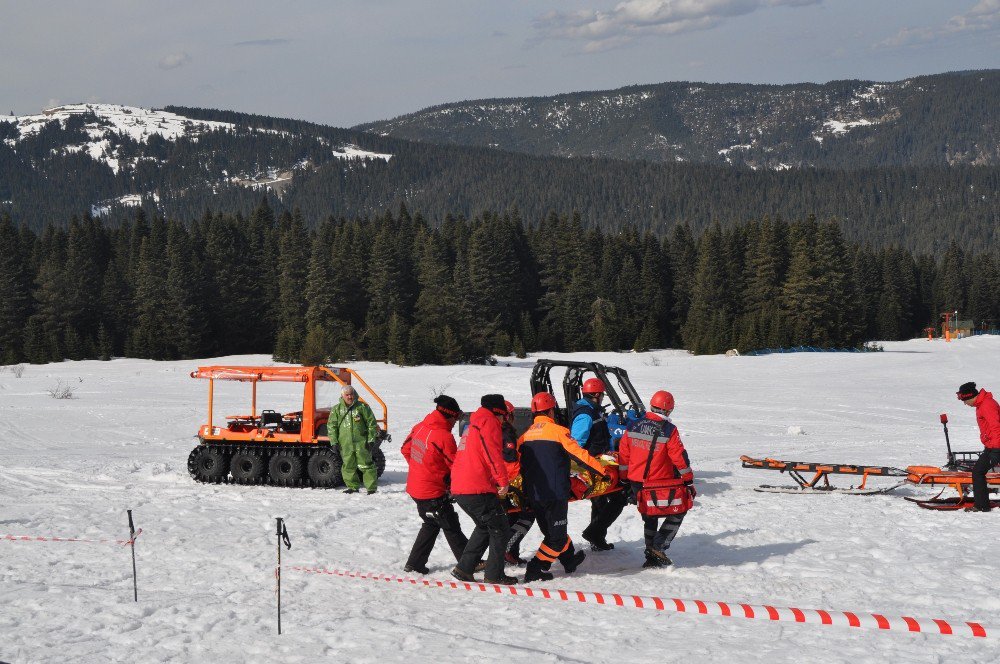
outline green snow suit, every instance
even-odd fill
[[[368,446],[375,440],[378,434],[376,419],[370,407],[358,399],[349,408],[342,398],[331,410],[328,422],[328,432],[331,442],[338,442],[342,460],[342,476],[347,487],[355,490],[359,488],[356,472],[361,470],[365,487],[369,492],[375,491],[377,486],[377,471]]]

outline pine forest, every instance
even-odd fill
[[[312,226],[297,211],[276,213],[264,198],[248,216],[207,212],[189,225],[136,210],[133,219],[114,228],[88,216],[36,232],[4,216],[0,226],[0,364],[125,356],[166,360],[249,353],[272,353],[275,360],[307,364],[365,359],[408,365],[469,362],[536,351],[618,350],[681,347],[698,354],[795,346],[860,347],[867,341],[910,338],[937,324],[941,311],[957,310],[980,325],[1000,321],[1000,260],[995,252],[972,253],[954,244],[936,256],[848,242],[834,220],[768,218],[724,226],[716,222],[697,233],[682,223],[662,237],[627,227],[615,232],[586,227],[578,214],[570,212],[525,220],[517,210],[468,218],[453,214],[431,221],[405,208],[366,218],[332,218]]]

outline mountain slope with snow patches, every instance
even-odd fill
[[[206,414],[207,384],[187,376],[197,365],[269,363],[269,357],[255,356],[176,362],[119,359],[109,362],[70,362],[0,371],[0,534],[125,539],[130,508],[143,532],[136,542],[139,602],[133,603],[129,549],[113,544],[0,541],[0,660],[10,662],[326,661],[375,662],[464,662],[789,661],[820,652],[824,662],[996,662],[1000,656],[1000,640],[766,622],[564,602],[547,602],[499,593],[471,593],[296,572],[292,566],[312,566],[399,575],[420,522],[405,489],[406,464],[397,451],[410,427],[429,410],[434,392],[445,391],[471,411],[483,393],[501,392],[517,405],[528,403],[531,360],[508,358],[497,366],[399,367],[373,362],[352,365],[389,403],[388,467],[374,496],[319,490],[196,484],[187,475],[186,459]],[[677,351],[565,355],[624,366],[644,398],[665,387],[678,398],[674,418],[690,454],[699,495],[672,548],[674,569],[642,570],[642,523],[631,505],[609,532],[614,551],[589,554],[576,575],[562,574],[543,587],[576,590],[977,621],[996,626],[1000,608],[994,585],[1000,514],[933,513],[902,500],[926,490],[904,487],[880,496],[757,494],[756,485],[787,483],[780,474],[741,469],[740,454],[796,460],[900,466],[943,463],[946,450],[937,414],[949,412],[954,449],[980,448],[973,411],[955,400],[954,391],[966,380],[1000,392],[1000,337],[977,337],[948,344],[923,340],[885,344],[885,352],[862,354],[791,354],[756,357],[691,356]],[[274,581],[276,516],[286,518],[293,549],[283,552],[283,635],[276,635]],[[258,388],[258,407],[297,410],[301,388],[274,383]],[[245,384],[218,383],[216,417],[246,409],[251,393]],[[454,561],[442,539],[431,556],[429,578],[445,580]],[[589,505],[573,503],[568,531],[577,543],[589,516]],[[73,399],[56,400],[46,394],[59,381],[72,389]],[[534,528],[522,548],[530,553],[541,538]]]
[[[543,97],[477,100],[443,104],[392,119],[364,124],[357,127],[381,135],[431,142],[482,146],[542,155],[598,157],[659,162],[710,163],[779,170],[795,167],[852,169],[890,166],[979,165],[1000,163],[1000,120],[995,101],[1000,93],[1000,69],[935,75],[884,83],[857,80],[781,85],[720,84],[681,82],[632,86],[616,90],[579,92]]]

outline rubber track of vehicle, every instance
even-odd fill
[[[226,453],[228,458],[235,452],[249,453],[258,456],[269,455],[279,451],[291,451],[302,457],[305,466],[312,452],[330,448],[310,445],[308,449],[286,445],[271,445],[265,444],[243,445],[234,445],[230,444],[220,445],[209,444],[205,446],[210,449],[217,449]],[[259,481],[247,484],[252,485],[285,486],[305,488],[314,488],[314,482],[308,477],[300,478],[290,485],[283,485],[273,484],[266,472],[265,465],[265,476]],[[202,480],[192,474],[192,478],[199,482],[213,484],[245,484],[232,479],[228,474],[224,477],[213,481]]]
[[[303,469],[307,468],[309,458],[314,452],[331,448],[325,446],[321,447],[316,445],[302,446],[276,445],[261,444],[245,445],[223,444],[209,444],[204,446],[209,449],[217,449],[226,453],[227,457],[236,452],[247,452],[257,455],[269,454],[279,451],[293,451],[303,458]],[[285,487],[310,488],[316,488],[312,479],[307,476],[298,479],[293,483],[288,485],[272,483],[266,474],[262,480],[251,484]],[[232,479],[227,475],[217,480],[211,481],[202,480],[193,474],[189,465],[189,473],[194,480],[202,483],[215,484],[243,484]]]

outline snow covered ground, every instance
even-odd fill
[[[198,364],[270,362],[260,356],[179,362],[124,360],[28,366],[21,377],[0,372],[0,534],[124,539],[128,507],[144,531],[138,540],[139,604],[132,602],[130,556],[123,546],[84,543],[0,542],[0,662],[328,661],[335,662],[712,662],[820,659],[825,662],[997,662],[1000,658],[999,640],[883,632],[700,616],[397,585],[285,571],[282,637],[275,634],[274,516],[286,517],[294,548],[284,554],[285,563],[400,574],[419,521],[404,491],[405,463],[397,449],[411,425],[429,409],[433,388],[443,389],[470,410],[483,392],[501,391],[517,404],[526,404],[531,360],[509,359],[509,366],[401,367],[369,363],[354,366],[390,403],[389,462],[379,493],[371,497],[331,491],[195,484],[187,475],[186,458],[205,415],[207,384],[187,377]],[[616,550],[591,554],[571,578],[558,573],[547,587],[967,620],[997,626],[1000,514],[929,513],[902,499],[912,488],[881,496],[796,496],[753,492],[756,484],[785,482],[777,473],[740,469],[739,455],[900,466],[943,463],[945,453],[938,413],[949,412],[955,449],[980,449],[973,413],[953,397],[958,385],[970,379],[1000,392],[1000,338],[974,338],[947,344],[922,340],[886,344],[886,352],[871,354],[796,354],[759,357],[695,357],[674,351],[576,355],[626,367],[645,400],[655,389],[671,389],[678,400],[675,418],[693,461],[700,495],[671,550],[675,569],[642,571],[641,521],[630,506],[608,536]],[[249,387],[231,382],[217,388],[217,415],[245,411]],[[294,386],[272,384],[261,388],[259,402],[283,411],[298,409]],[[454,562],[442,540],[431,557],[432,578],[446,579]],[[571,505],[570,533],[577,542],[589,515],[588,504]],[[74,399],[54,400],[45,393],[60,380],[74,390]],[[530,552],[541,538],[530,532],[523,551]]]

